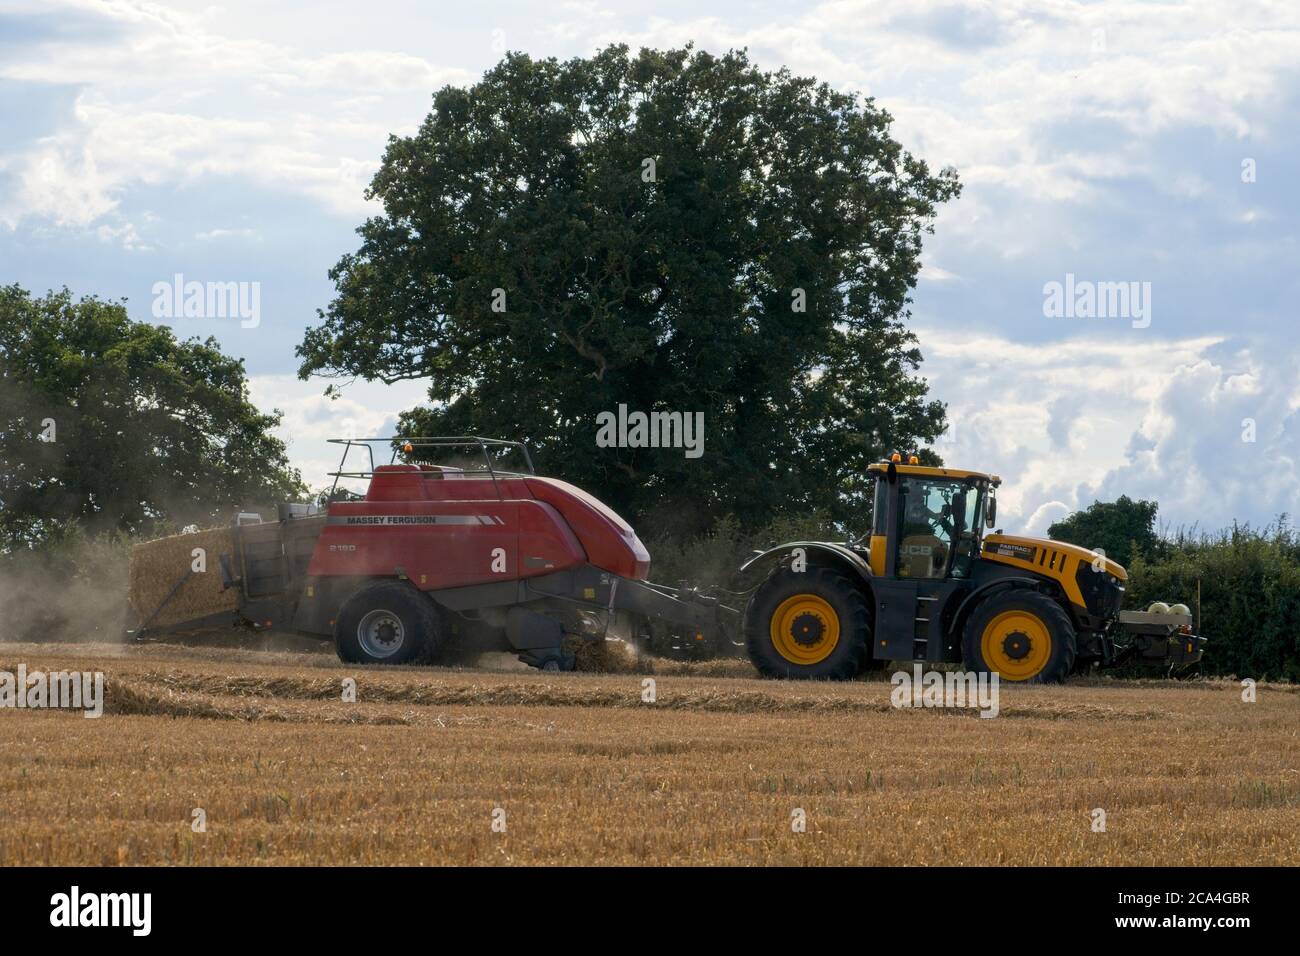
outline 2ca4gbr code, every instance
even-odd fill
[[[1250,902],[1249,892],[1204,892],[1196,891],[1183,893],[1171,891],[1163,894],[1140,894],[1122,893],[1118,894],[1118,902],[1129,904],[1140,904],[1148,907],[1157,903],[1174,904],[1184,903],[1201,905],[1226,904],[1244,904]]]

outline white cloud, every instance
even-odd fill
[[[922,269],[918,275],[918,279],[924,281],[931,281],[944,282],[956,280],[960,278],[958,275],[942,268],[928,261],[923,260]]]
[[[207,242],[228,239],[258,239],[262,236],[258,230],[250,228],[233,229],[225,228],[218,228],[195,233],[194,238],[199,241]]]
[[[291,463],[302,471],[303,478],[312,488],[319,489],[333,483],[329,473],[339,469],[342,447],[329,444],[331,438],[367,438],[388,437],[395,434],[397,414],[426,402],[428,383],[415,381],[400,382],[393,385],[359,380],[342,387],[342,396],[331,399],[322,394],[329,383],[318,379],[303,381],[292,375],[255,375],[249,377],[250,398],[263,412],[278,407],[285,415],[276,434],[287,443]],[[359,458],[349,461],[347,470],[358,470]]]
[[[1244,350],[1225,356],[1210,356],[1174,370],[1133,436],[1124,464],[1108,473],[1095,492],[1105,500],[1123,493],[1160,500],[1163,519],[1174,526],[1198,525],[1211,531],[1239,519],[1261,525],[1284,513],[1294,513],[1300,494],[1300,418],[1296,412],[1300,364],[1293,355]]]
[[[1195,197],[1206,185],[1192,174],[1174,178],[1147,160],[1141,142],[1173,126],[1206,126],[1232,138],[1261,134],[1263,106],[1276,102],[1300,57],[1300,10],[1286,4],[1199,2],[1172,10],[1163,4],[924,0],[901,4],[833,0],[759,20],[740,13],[671,19],[637,10],[616,17],[603,4],[563,3],[544,23],[552,35],[588,49],[611,42],[665,46],[692,42],[707,50],[747,47],[758,63],[781,66],[879,97],[896,118],[896,135],[932,163],[958,165],[969,188],[992,185],[1014,188],[1026,199],[1059,204],[1094,200],[1103,181],[1140,175],[1157,187]],[[121,1],[66,0],[63,7],[106,18],[120,35],[37,43],[7,52],[0,78],[82,86],[76,123],[61,132],[55,180],[68,183],[70,170],[102,170],[74,190],[29,188],[2,215],[11,224],[24,214],[84,225],[109,209],[130,182],[187,181],[210,174],[245,175],[258,183],[303,192],[344,216],[368,213],[361,196],[389,132],[410,130],[422,117],[431,91],[446,82],[471,82],[476,74],[397,50],[368,48],[314,51],[256,38],[239,18]],[[1065,121],[1115,122],[1127,130],[1130,142],[1071,141]],[[1093,49],[1097,30],[1104,31],[1104,50]]]
[[[1026,528],[1034,529],[1037,534],[1045,534],[1047,528],[1053,523],[1063,518],[1076,509],[1064,502],[1056,501],[1043,502],[1025,522]]]
[[[141,239],[135,226],[131,223],[126,222],[118,226],[103,224],[97,227],[96,234],[99,239],[104,242],[115,242],[120,244],[129,251],[147,251],[153,248]]]
[[[1228,349],[1220,336],[1173,340],[1074,338],[1063,342],[1022,344],[991,336],[923,333],[920,339],[933,392],[949,401],[952,426],[936,449],[950,464],[992,471],[1003,476],[999,520],[1007,529],[1039,533],[1067,512],[1122,495],[1158,500],[1165,525],[1217,529],[1236,519],[1265,523],[1300,501],[1300,384],[1300,361],[1260,346]],[[1247,419],[1255,421],[1255,442],[1242,441]]]
[[[120,29],[118,33],[8,47],[0,68],[0,80],[80,86],[72,117],[53,137],[22,147],[0,145],[0,164],[17,172],[20,187],[0,208],[0,221],[13,229],[25,217],[48,220],[59,226],[85,227],[116,208],[124,191],[134,185],[185,184],[212,175],[244,177],[262,186],[302,193],[320,202],[329,212],[354,217],[374,211],[363,197],[389,133],[412,129],[422,119],[431,91],[448,82],[470,79],[464,70],[437,67],[423,58],[387,50],[352,50],[311,55],[289,46],[219,32],[237,28],[236,23],[158,6],[117,0],[106,3],[65,2],[67,10],[100,16]],[[354,101],[353,108],[336,112],[334,102]],[[359,90],[371,99],[369,109],[360,108]]]
[[[889,5],[863,0],[834,0],[757,25],[711,15],[680,21],[651,16],[641,31],[589,28],[593,46],[623,40],[635,47],[695,44],[713,51],[744,47],[764,67],[781,66],[877,97],[896,119],[895,131],[905,144],[935,164],[957,165],[967,183],[986,181],[1016,186],[1030,197],[1055,202],[1088,200],[1093,180],[1138,174],[1163,187],[1166,171],[1142,161],[1143,151],[1132,143],[1073,141],[1063,126],[1088,120],[1118,124],[1138,143],[1175,126],[1208,127],[1231,138],[1262,134],[1260,115],[1269,112],[1300,61],[1300,9],[1287,4],[1199,2],[1173,8],[1166,4],[1043,2],[924,0]],[[1104,31],[1104,50],[1093,50],[1096,30]]]
[[[12,230],[24,216],[42,217],[61,227],[85,227],[116,209],[118,204],[111,194],[113,186],[112,177],[101,172],[92,151],[84,146],[53,140],[42,140],[28,154],[6,161],[5,166],[16,174],[17,187],[8,199],[0,201],[0,220]]]

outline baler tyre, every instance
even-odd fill
[[[979,672],[997,672],[1002,680],[1027,683],[1062,683],[1073,670],[1076,657],[1076,637],[1073,624],[1063,608],[1052,598],[1039,592],[1020,588],[1014,588],[994,595],[979,605],[966,623],[963,633],[963,659],[968,670]]]
[[[860,584],[835,568],[818,566],[799,572],[779,568],[756,590],[745,610],[744,631],[749,657],[762,676],[772,678],[850,680],[862,670],[864,660],[869,654],[870,629],[868,600]]]
[[[335,626],[335,640],[338,657],[345,663],[391,665],[429,662],[442,637],[438,611],[432,600],[409,584],[389,581],[370,585],[355,593],[342,607]]]

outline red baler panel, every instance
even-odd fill
[[[519,503],[510,501],[373,501],[333,502],[307,572],[311,576],[393,576],[399,568],[418,588],[430,590],[518,578]]]
[[[366,499],[370,501],[403,501],[422,500],[426,497],[423,490],[425,479],[419,468],[413,465],[387,465],[376,468],[369,482]]]
[[[524,481],[518,478],[494,477],[485,472],[471,472],[447,471],[412,465],[388,465],[377,467],[370,480],[366,497],[366,501],[419,501],[423,500],[454,501],[486,500],[491,501],[531,498]]]
[[[530,477],[525,482],[534,497],[551,505],[562,515],[581,543],[591,564],[596,567],[627,578],[645,580],[649,575],[650,556],[629,525],[611,509],[597,499],[576,487],[552,478]]]
[[[525,578],[554,572],[583,564],[588,558],[580,542],[568,524],[555,508],[546,503],[532,500],[518,501],[520,576]]]

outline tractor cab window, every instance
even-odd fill
[[[929,579],[946,577],[950,554],[956,537],[956,525],[963,516],[954,512],[955,494],[960,487],[952,481],[900,476],[900,503],[899,542],[896,573],[900,577]]]
[[[932,579],[969,576],[978,550],[978,533],[983,505],[981,490],[977,484],[949,478],[900,477],[900,505],[899,542],[896,573],[900,577]]]
[[[981,533],[984,519],[985,495],[982,485],[971,482],[963,486],[958,497],[959,510],[962,515],[962,521],[956,529],[957,541],[950,575],[957,578],[965,578],[970,576],[979,551]]]

